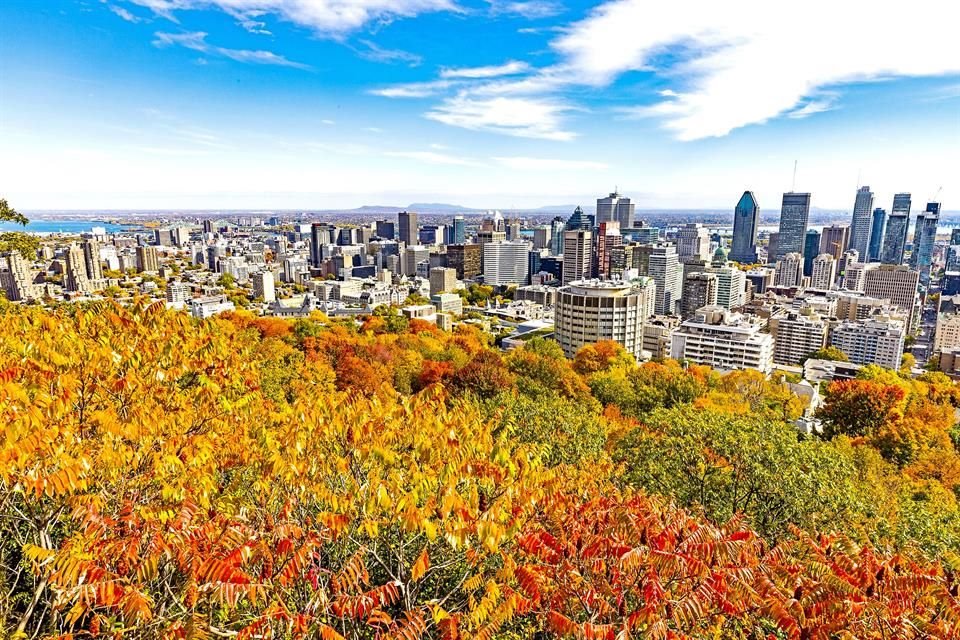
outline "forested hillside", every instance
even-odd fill
[[[960,388],[939,373],[916,380],[867,366],[858,380],[831,384],[821,413],[823,437],[802,437],[790,423],[805,407],[783,382],[748,371],[724,374],[671,362],[637,365],[614,344],[584,348],[571,363],[554,343],[538,338],[505,355],[465,325],[452,334],[384,311],[361,325],[318,317],[296,322],[234,314],[199,322],[157,304],[125,308],[106,303],[53,310],[6,306],[0,314],[0,618],[6,638],[447,638],[510,639],[537,638],[960,638],[960,433],[955,427]]]

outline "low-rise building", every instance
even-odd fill
[[[761,324],[753,319],[717,306],[700,308],[693,318],[682,323],[673,334],[671,342],[671,358],[683,360],[721,370],[755,369],[768,374],[773,364],[773,337],[763,332]]]

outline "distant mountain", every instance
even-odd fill
[[[420,211],[449,211],[453,212],[470,211],[474,211],[474,209],[460,205],[456,205],[443,203],[412,203],[406,207],[407,210]]]

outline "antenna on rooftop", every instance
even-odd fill
[[[861,185],[861,179],[862,169],[858,169],[857,184],[857,189],[859,189]]]
[[[797,169],[797,160],[795,160],[793,172],[793,177],[792,181],[791,192],[794,192],[795,190],[796,175]]]

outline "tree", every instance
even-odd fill
[[[25,226],[29,223],[29,219],[9,205],[6,199],[0,198],[0,221],[7,222],[12,222],[20,225]]]
[[[574,370],[582,375],[587,375],[601,371],[606,371],[616,366],[623,366],[628,367],[634,365],[634,358],[618,343],[611,340],[601,340],[595,343],[585,345],[578,350],[574,357],[573,364]]]
[[[849,362],[849,357],[840,349],[834,346],[827,346],[809,354],[808,359],[815,359],[830,360],[844,362]]]
[[[35,260],[40,244],[39,238],[31,234],[19,232],[5,232],[0,234],[0,253],[18,251],[26,260]],[[0,199],[0,222],[12,222],[26,227],[29,222],[28,218],[11,207],[5,199]]]
[[[824,403],[818,410],[817,415],[824,423],[824,437],[831,438],[841,434],[854,437],[874,434],[886,424],[897,420],[903,415],[906,392],[900,387],[870,380],[842,380],[833,382],[828,386]]]

